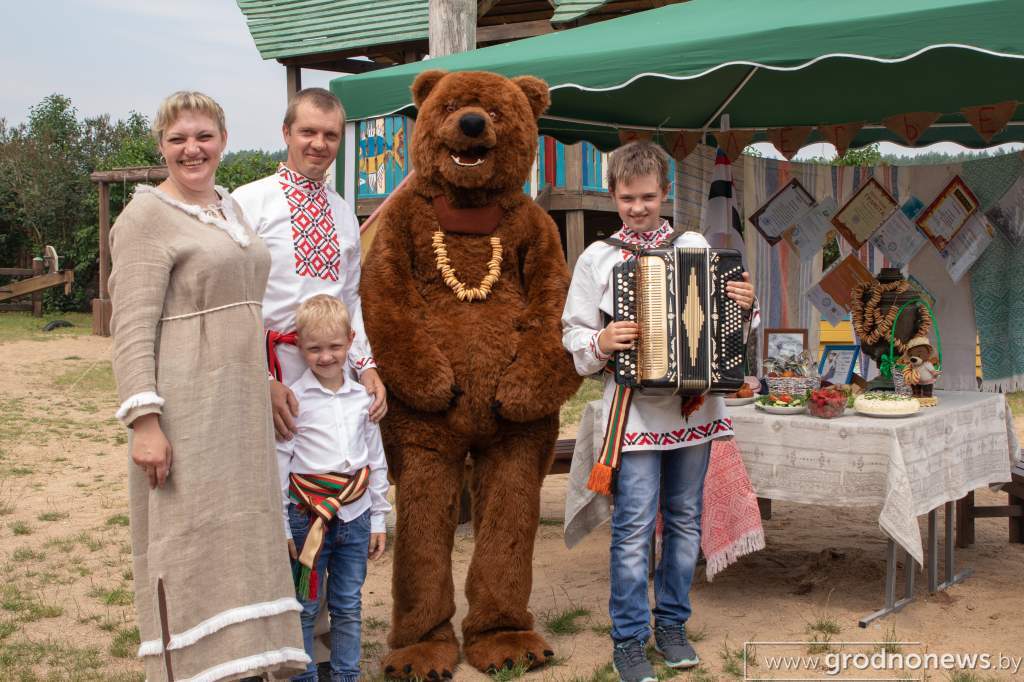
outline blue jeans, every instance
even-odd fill
[[[609,610],[612,623],[612,638],[617,644],[632,638],[645,643],[651,635],[648,590],[649,560],[659,502],[664,522],[661,559],[655,571],[655,620],[658,625],[684,624],[691,614],[689,593],[700,546],[700,527],[704,478],[710,455],[710,442],[700,445],[668,451],[638,451],[623,454],[613,501],[610,571],[611,591]]]
[[[370,535],[370,510],[348,523],[336,517],[327,525],[323,545],[317,563],[317,571],[320,582],[318,596],[326,589],[328,611],[330,618],[330,662],[332,682],[356,682],[360,675],[361,639],[361,590],[366,576]],[[301,621],[305,651],[313,659],[313,633],[320,607],[319,599],[302,602]],[[292,504],[289,508],[289,522],[296,547],[300,554],[312,521],[306,512]],[[317,682],[317,666],[313,661],[304,673],[291,679],[300,682]]]

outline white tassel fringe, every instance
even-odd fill
[[[743,556],[765,548],[765,542],[763,530],[756,530],[748,533],[738,539],[727,548],[711,557],[706,557],[706,575],[708,582],[712,581],[714,576]]]

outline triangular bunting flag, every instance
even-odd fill
[[[901,137],[913,147],[921,136],[942,114],[934,112],[912,112],[888,117],[882,120],[883,125],[888,129]]]
[[[696,147],[701,139],[702,133],[699,131],[680,131],[676,132],[665,133],[665,139],[664,146],[671,156],[677,161],[683,161]]]
[[[652,132],[650,131],[635,130],[629,129],[619,129],[618,134],[620,145],[623,145],[633,141],[642,140],[646,141],[652,139]]]
[[[730,162],[735,162],[755,135],[755,131],[751,129],[732,129],[727,131],[715,133],[716,140],[718,144],[718,148],[724,151]]]
[[[787,160],[791,160],[797,153],[803,145],[813,128],[810,126],[788,126],[790,127],[774,128],[767,130],[768,138],[775,147]]]
[[[984,105],[969,107],[965,107],[961,109],[967,120],[978,133],[981,138],[987,143],[991,141],[992,137],[1001,132],[1012,118],[1017,108],[1018,102],[1014,100],[1010,100],[991,105]]]
[[[832,144],[836,148],[839,158],[844,155],[864,125],[864,122],[854,122],[850,123],[846,123],[826,125],[819,125],[818,130],[823,140]]]

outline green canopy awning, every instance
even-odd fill
[[[552,106],[541,122],[541,131],[566,142],[587,140],[606,150],[618,145],[617,129],[698,130],[716,127],[718,114],[729,113],[731,127],[763,129],[786,126],[868,122],[853,145],[900,138],[879,125],[883,117],[927,110],[945,115],[920,138],[919,145],[948,140],[974,147],[988,146],[958,112],[963,107],[1024,99],[1024,0],[860,0],[840,3],[817,0],[692,0],[591,25],[455,55],[332,80],[331,89],[342,99],[351,120],[402,112],[415,116],[408,88],[418,72],[428,69],[492,71],[510,76],[528,74],[546,79],[552,89]],[[1024,108],[1019,107],[1010,125],[988,144],[1024,140]]]

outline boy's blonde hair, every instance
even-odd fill
[[[296,316],[296,331],[300,337],[306,333],[329,332],[340,330],[347,336],[351,331],[351,325],[349,313],[343,302],[332,296],[325,294],[320,294],[307,299],[299,306]]]
[[[157,142],[160,143],[165,132],[178,118],[183,112],[187,111],[207,115],[217,123],[219,130],[223,135],[226,131],[225,115],[221,106],[209,96],[197,91],[178,91],[166,98],[161,104],[152,125],[152,133]]]
[[[618,183],[628,183],[640,177],[651,175],[656,175],[662,190],[667,190],[670,185],[669,177],[670,163],[668,154],[661,146],[649,141],[638,140],[625,144],[611,153],[608,168],[608,187],[610,192],[615,192]]]

